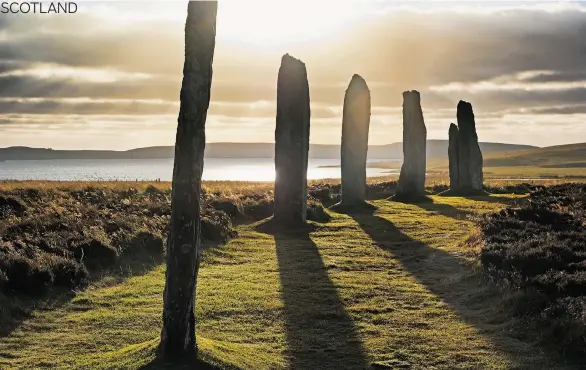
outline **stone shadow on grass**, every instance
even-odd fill
[[[506,197],[502,196],[494,195],[484,190],[475,190],[467,192],[462,192],[458,190],[449,189],[436,195],[443,197],[460,197],[471,200],[488,202],[493,203],[501,203],[508,204],[515,200],[515,198]]]
[[[441,284],[426,262],[430,258],[434,258],[433,269],[437,272],[444,272],[457,271],[470,263],[447,252],[440,249],[433,248],[420,241],[413,239],[399,230],[392,222],[374,214],[378,209],[374,206],[357,211],[344,212],[354,219],[362,229],[379,248],[391,252],[401,263],[401,264],[419,280],[423,277],[429,276],[429,282],[421,281],[428,285]],[[434,210],[439,205],[432,202],[426,202],[428,203],[418,204],[419,207],[429,207],[430,210]],[[462,211],[452,206],[448,206],[442,211],[447,212],[460,212]]]
[[[478,213],[470,210],[461,209],[451,205],[442,203],[437,203],[432,198],[430,202],[414,203],[414,205],[426,210],[427,211],[437,213],[454,219],[461,220],[478,217]],[[500,203],[506,206],[511,206],[523,201],[526,198],[513,198],[485,195],[483,196],[462,196],[462,198],[474,201],[493,203]]]
[[[344,204],[340,202],[333,205],[327,209],[340,213],[363,212],[374,212],[377,207],[365,201],[359,204]]]
[[[489,196],[464,196],[463,198],[470,200],[477,201],[479,201],[491,203],[501,203],[507,205],[515,204],[517,202],[523,201],[527,198],[526,197],[514,198],[499,196],[491,195],[487,195]]]
[[[476,216],[475,213],[467,210],[463,210],[448,204],[438,203],[432,201],[430,202],[413,204],[429,212],[440,214],[444,216],[459,220],[464,220],[470,217]]]
[[[407,194],[396,194],[395,192],[395,194],[388,198],[386,199],[393,201],[401,203],[412,204],[416,204],[432,202],[432,200],[427,194],[423,195]]]
[[[139,370],[222,370],[221,368],[210,364],[200,360],[194,359],[190,361],[186,360],[182,362],[166,362],[159,358],[158,358],[145,365],[140,367]]]
[[[352,319],[346,310],[335,285],[330,278],[317,246],[311,239],[310,233],[315,228],[310,224],[293,227],[280,227],[271,220],[256,227],[259,232],[271,234],[275,240],[284,309],[284,317],[286,338],[288,345],[287,354],[291,369],[301,370],[306,369],[348,369],[356,370],[370,368],[357,330]]]
[[[516,339],[501,335],[502,329],[499,325],[500,318],[494,322],[494,311],[491,307],[490,298],[478,286],[483,283],[481,276],[472,273],[469,261],[437,248],[433,248],[418,240],[413,239],[404,233],[390,221],[371,212],[351,212],[347,213],[371,239],[377,247],[391,253],[411,275],[445,303],[465,322],[478,329],[479,333],[487,338],[501,354],[505,355],[515,368],[533,368],[524,363],[520,363],[513,348],[519,346],[511,344],[518,343]],[[454,286],[452,278],[456,278],[458,286]],[[477,297],[470,296],[471,292],[478,292]]]

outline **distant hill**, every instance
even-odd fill
[[[521,150],[538,149],[538,147],[529,145],[497,143],[487,142],[480,142],[479,144],[483,155],[498,153],[509,152]],[[437,159],[447,158],[448,148],[448,140],[427,140],[427,157],[430,158],[439,158]],[[396,143],[400,148],[401,153],[402,151],[402,143]]]
[[[500,167],[523,166],[535,166],[545,168],[571,168],[586,167],[586,143],[574,144],[554,146],[509,152],[495,153],[489,156],[484,157],[484,167]]]
[[[171,146],[159,146],[140,148],[123,151],[97,150],[57,150],[40,148],[16,147],[0,148],[0,160],[36,160],[59,159],[137,159],[160,158],[173,158],[175,149]],[[274,154],[274,143],[208,143],[206,147],[205,156],[209,158],[272,158]],[[402,159],[402,142],[385,145],[373,145],[369,147],[368,158],[385,159]],[[310,144],[309,158],[336,159],[340,158],[340,145]],[[533,146],[496,143],[480,143],[483,154],[499,153],[538,148]],[[427,154],[429,158],[443,158],[447,157],[448,140],[427,140]]]

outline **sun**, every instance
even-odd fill
[[[269,48],[282,47],[297,43],[305,43],[334,36],[340,31],[359,18],[360,13],[354,3],[346,1],[319,1],[301,0],[289,1],[267,0],[225,0],[218,3],[217,38],[238,43],[242,43],[261,48]]]
[[[216,38],[224,45],[232,45],[256,48],[260,51],[280,51],[294,44],[310,44],[320,40],[328,41],[350,27],[357,21],[363,21],[376,2],[352,0],[218,0]],[[183,29],[182,25],[185,20],[187,1],[150,1],[140,1],[140,8],[136,8],[137,1],[123,1],[89,2],[80,10],[95,15],[102,15],[111,25],[126,26],[132,22],[145,23],[152,20],[172,22],[177,29]]]

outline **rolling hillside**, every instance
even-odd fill
[[[0,148],[0,160],[35,160],[58,159],[135,159],[158,158],[173,158],[174,150],[172,146],[158,146],[133,149],[124,151],[102,150],[57,150],[46,148],[12,147]],[[205,156],[209,158],[272,158],[274,154],[274,143],[207,143]],[[369,150],[369,158],[386,159],[402,159],[402,142],[384,145],[370,145]],[[336,159],[340,158],[340,145],[310,144],[309,158]],[[520,150],[535,149],[534,146],[497,143],[480,143],[483,153],[500,153]],[[427,140],[427,154],[429,158],[447,158],[448,140]]]
[[[484,158],[484,167],[534,166],[545,168],[577,168],[586,167],[586,143],[563,145],[500,153],[494,153]]]
[[[573,144],[521,150],[488,153],[483,151],[484,174],[485,178],[522,178],[526,179],[541,178],[586,178],[586,143]],[[436,158],[428,160],[427,167],[429,172],[448,174],[448,158]],[[398,168],[399,164],[387,162],[369,164],[373,166],[388,168]]]

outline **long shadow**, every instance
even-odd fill
[[[288,344],[287,354],[291,369],[299,370],[306,369],[368,369],[368,363],[358,332],[341,299],[335,286],[329,277],[317,247],[310,237],[310,227],[291,231],[278,230],[264,223],[258,230],[273,235],[275,240],[283,300],[286,337]]]
[[[457,271],[467,264],[466,261],[440,249],[430,247],[421,241],[416,240],[405,234],[400,230],[390,221],[374,214],[377,209],[365,209],[364,211],[346,213],[357,222],[360,227],[378,247],[392,253],[411,274],[428,286],[433,286],[438,285],[437,274],[430,270],[429,266],[423,262],[433,255],[436,259],[432,268],[436,273],[438,269],[449,271]],[[462,212],[462,211],[447,204],[445,209],[449,212]],[[432,203],[422,203],[417,206],[421,206],[425,204],[431,205],[430,209],[434,209],[439,205]]]
[[[475,212],[458,208],[448,204],[439,203],[433,202],[426,202],[414,203],[412,204],[428,211],[437,213],[454,219],[461,220],[477,216]],[[491,203],[501,203],[507,206],[516,205],[525,200],[525,198],[515,198],[492,196],[464,196],[463,198],[475,201],[479,201]]]
[[[346,213],[358,223],[360,227],[378,247],[392,253],[411,274],[430,288],[441,284],[437,278],[437,271],[442,270],[453,272],[463,268],[468,262],[440,249],[430,247],[420,241],[413,239],[401,231],[391,222],[382,217],[375,215],[376,209],[366,209],[359,212],[352,212]],[[431,271],[429,266],[424,262],[433,255],[434,261]],[[463,212],[453,206],[448,206],[444,209],[450,212]],[[439,204],[427,203],[431,206],[437,207]],[[418,204],[419,207],[424,204]]]
[[[426,211],[438,213],[440,214],[454,219],[461,220],[471,217],[475,215],[475,213],[470,211],[460,209],[451,205],[439,203],[431,202],[425,202],[423,203],[415,203],[414,205],[426,210]]]
[[[452,190],[448,190],[435,195],[442,197],[460,197],[471,200],[478,201],[482,201],[492,203],[501,203],[508,204],[515,200],[513,198],[495,195],[485,191],[479,191],[479,194],[473,194],[465,192],[461,192]]]
[[[497,330],[491,325],[496,324],[490,317],[486,310],[491,304],[480,296],[472,297],[463,285],[468,283],[476,289],[481,282],[477,279],[469,279],[461,282],[458,289],[449,283],[451,277],[460,273],[465,277],[471,263],[465,260],[440,249],[431,247],[420,241],[413,239],[401,231],[390,221],[374,214],[372,210],[358,212],[346,213],[358,223],[360,227],[372,240],[379,248],[391,252],[407,271],[435,295],[443,301],[467,323],[476,328],[494,344],[499,352],[506,355],[516,368],[528,368],[516,360],[515,355],[501,337],[496,334]]]
[[[466,199],[477,201],[481,201],[491,203],[497,203],[510,204],[518,200],[518,199],[514,198],[499,196],[491,195],[493,196],[464,196],[465,200]],[[523,198],[518,198],[521,199],[525,199]]]
[[[155,358],[154,360],[140,367],[139,370],[222,370],[220,367],[213,365],[201,360],[197,359],[189,360],[185,360],[182,362],[166,362],[159,358]]]

